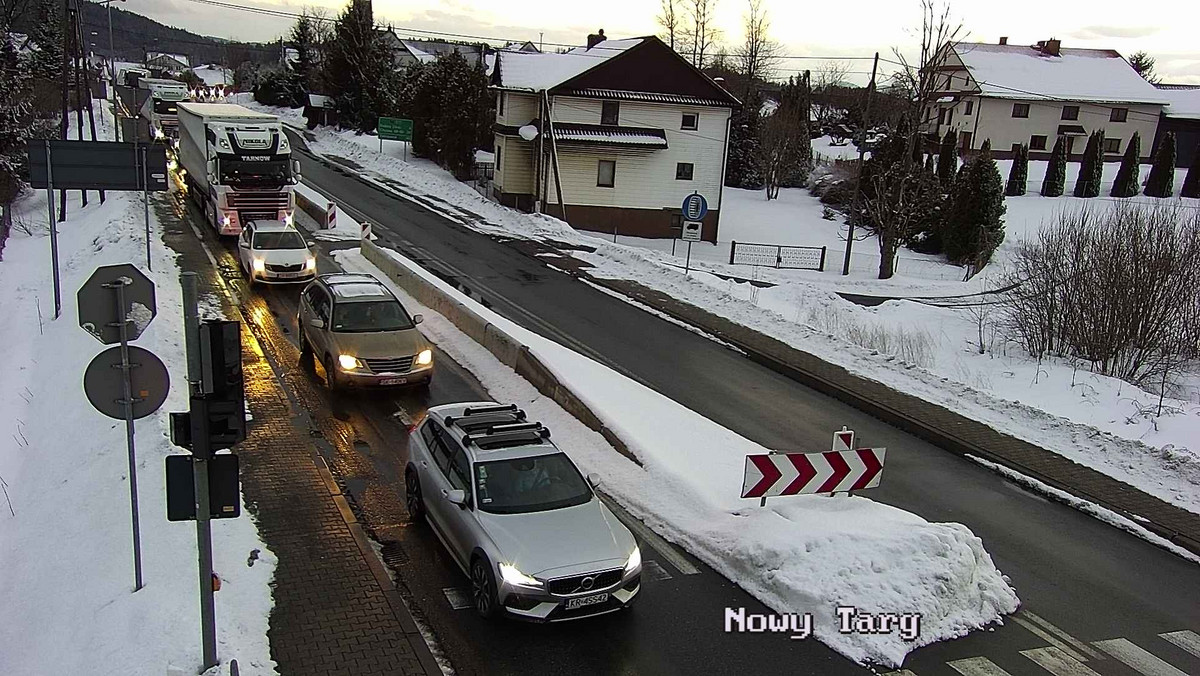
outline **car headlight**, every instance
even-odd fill
[[[306,260],[306,269],[310,271],[315,271],[317,266],[317,262],[315,258],[310,256]]]
[[[292,213],[286,213],[284,219],[284,223],[288,226],[293,226],[294,220]]]
[[[226,215],[225,214],[222,218],[222,222],[223,226],[228,226],[231,224],[231,220],[230,216]]]
[[[526,575],[514,566],[510,564],[500,563],[499,568],[501,575],[505,582],[515,585],[540,588],[543,586],[543,582],[527,575]]]
[[[624,569],[625,573],[629,573],[640,567],[642,562],[640,551],[640,548],[635,545],[634,549],[626,563]]]
[[[339,364],[343,370],[353,370],[362,368],[361,362],[354,356],[346,354],[341,354],[339,357]]]
[[[416,359],[416,363],[423,366],[431,364],[433,355],[431,349],[426,349],[421,351],[418,355]]]
[[[255,272],[265,272],[265,260],[261,258],[254,258],[252,261],[252,265]]]

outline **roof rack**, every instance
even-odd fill
[[[505,447],[537,442],[550,437],[550,430],[539,422],[493,424],[484,429],[483,434],[468,434],[463,437],[464,446],[473,444],[480,448],[489,447]]]
[[[447,416],[444,421],[447,427],[457,425],[462,429],[469,432],[476,428],[495,423],[514,423],[526,421],[526,414],[514,404],[508,405],[480,406],[466,408],[459,416]]]
[[[330,273],[322,276],[327,284],[333,285],[347,283],[380,283],[378,279],[368,274],[356,273]]]

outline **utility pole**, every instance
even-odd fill
[[[879,53],[875,52],[871,76],[866,97],[863,114],[863,123],[860,131],[859,150],[855,187],[850,217],[848,221],[848,230],[843,268],[842,272],[843,276],[848,275],[850,267],[852,248],[854,239],[855,221],[859,211],[859,199],[862,188],[861,183],[861,175],[864,162],[866,138],[866,133],[869,123],[870,104],[876,87],[876,77],[879,58]]]

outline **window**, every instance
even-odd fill
[[[1105,138],[1104,153],[1119,153],[1121,146],[1121,140],[1118,138]]]
[[[1028,118],[1030,106],[1026,103],[1013,103],[1012,116],[1014,118]]]
[[[1047,136],[1043,135],[1033,135],[1030,139],[1030,150],[1046,150],[1047,146]]]
[[[1079,112],[1079,106],[1064,106],[1062,110],[1061,120],[1078,120]]]
[[[1128,108],[1112,108],[1110,115],[1110,121],[1115,122],[1126,122],[1127,120]]]
[[[498,115],[502,117],[504,113],[505,92],[498,92],[497,100],[497,109]]]
[[[962,132],[960,136],[962,141],[961,146],[962,151],[968,151],[972,149],[972,132]]]
[[[617,125],[619,122],[619,102],[615,101],[603,101],[602,105],[601,122],[602,125]]]
[[[691,163],[677,163],[676,180],[692,180],[693,178],[694,165]]]
[[[614,187],[615,183],[615,161],[607,160],[600,160],[598,164],[598,170],[597,187]]]
[[[495,163],[494,170],[497,172],[501,171],[501,145],[495,145]]]
[[[594,495],[587,483],[567,456],[560,452],[545,455],[475,463],[475,484],[479,500],[479,508],[486,512],[500,514],[526,513],[558,509],[588,503]]]
[[[263,232],[254,233],[252,237],[252,248],[256,250],[279,250],[292,249],[296,250],[307,249],[307,245],[304,239],[298,232],[290,230],[283,231]]]
[[[973,111],[973,101],[967,101],[965,105],[964,115],[971,115]]]
[[[331,329],[339,333],[368,333],[409,330],[415,326],[408,314],[398,301],[392,300],[366,301],[347,301],[343,300],[334,306],[334,317]]]
[[[442,471],[446,473],[449,466],[449,456],[445,442],[445,432],[435,423],[431,420],[427,420],[421,430],[422,436],[431,453],[435,462]]]
[[[682,120],[681,129],[686,130],[698,130],[698,115],[694,113],[682,113]]]
[[[946,116],[947,110],[944,108],[939,108],[938,119],[938,125],[942,125],[946,124]]]
[[[325,292],[315,285],[310,288],[309,304],[315,316],[327,322],[329,317],[329,299]]]
[[[447,475],[449,482],[453,488],[463,490],[470,494],[470,485],[468,477],[470,472],[470,465],[465,453],[456,442],[448,438],[443,439],[449,455],[449,465]]]

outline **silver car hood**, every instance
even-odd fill
[[[519,514],[495,514],[478,511],[479,521],[506,560],[500,562],[513,564],[525,574],[542,577],[553,577],[624,565],[635,544],[633,536],[597,498],[593,497],[589,503],[561,509]]]

